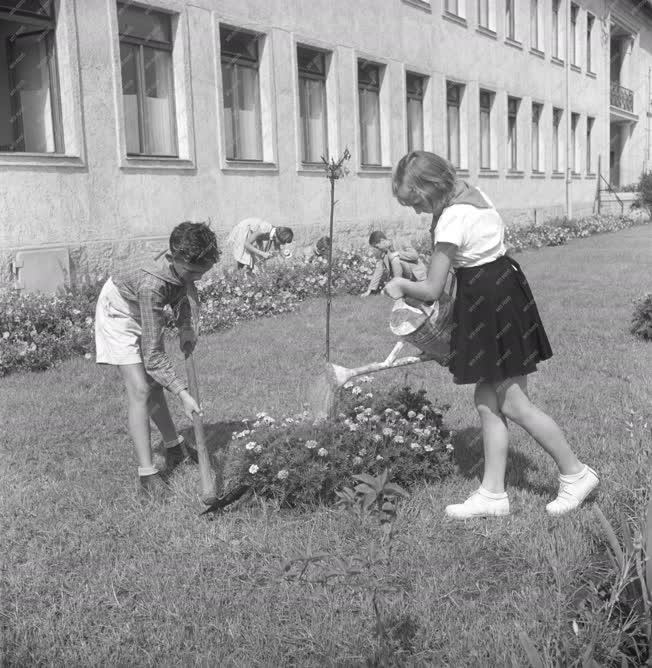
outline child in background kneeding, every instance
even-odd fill
[[[373,231],[369,238],[369,244],[374,250],[377,259],[375,269],[370,280],[369,287],[360,297],[366,297],[378,290],[381,281],[386,271],[390,277],[402,277],[411,281],[424,281],[427,275],[427,270],[421,261],[417,252],[411,245],[404,244],[398,245],[392,241],[381,231]]]

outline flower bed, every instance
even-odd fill
[[[443,424],[443,415],[449,406],[434,406],[425,396],[425,390],[414,391],[407,387],[376,390],[371,384],[371,377],[367,376],[345,384],[339,406],[339,414],[335,419],[314,421],[305,413],[278,421],[264,413],[259,413],[255,421],[245,421],[242,430],[234,433],[226,454],[225,488],[231,489],[244,485],[249,486],[259,496],[277,501],[282,506],[291,507],[336,502],[336,489],[354,483],[352,476],[363,472],[376,475],[387,468],[392,482],[408,487],[419,481],[438,481],[453,473],[451,433]]]
[[[9,289],[0,290],[0,377],[17,369],[35,370],[47,369],[59,361],[77,354],[91,356],[94,349],[93,323],[95,302],[104,281],[97,282],[56,296],[25,294]],[[327,269],[326,260],[317,258],[309,261],[294,259],[283,261],[270,260],[257,273],[237,272],[210,275],[198,285],[202,304],[200,330],[205,333],[222,330],[246,320],[293,311],[306,299],[326,295]],[[558,218],[540,225],[506,229],[505,240],[509,253],[549,245],[560,245],[570,238],[579,238],[602,232],[615,231],[650,221],[640,212],[623,216],[601,215],[572,219]],[[332,272],[335,294],[361,294],[366,288],[376,260],[364,249],[335,252]],[[430,254],[429,237],[425,237],[417,244],[417,249],[426,256]],[[168,324],[173,328],[171,316]]]

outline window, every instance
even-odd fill
[[[172,32],[170,15],[126,5],[118,4],[118,15],[123,103],[126,135],[127,155],[141,155],[178,157],[172,60]]]
[[[506,0],[506,34],[507,38],[512,40],[516,40],[515,19],[515,0]]]
[[[560,0],[552,0],[552,56],[557,59],[561,59],[560,42],[560,22],[559,18],[560,4]]]
[[[586,43],[586,67],[588,72],[592,72],[592,34],[594,22],[594,16],[587,13],[587,20]]]
[[[460,16],[460,3],[465,0],[445,0],[445,11]]]
[[[380,106],[380,87],[381,67],[366,60],[358,60],[358,83],[361,148],[361,165],[381,165],[381,139]]]
[[[587,117],[586,134],[586,174],[593,174],[592,155],[592,131],[595,119],[592,117]]]
[[[493,101],[493,94],[487,91],[480,90],[480,170],[490,170],[492,166],[492,156],[491,113]]]
[[[577,57],[578,50],[577,45],[577,23],[578,11],[579,9],[577,5],[571,4],[571,8],[570,27],[571,31],[570,40],[570,63],[577,65],[578,60]]]
[[[489,0],[478,0],[478,22],[479,26],[490,29],[490,15]]]
[[[542,150],[542,140],[540,128],[541,116],[542,118],[543,105],[538,103],[532,103],[531,145],[532,171],[538,173],[543,171]]]
[[[424,144],[423,101],[424,97],[425,81],[424,77],[409,73],[406,73],[406,80],[407,102],[407,137],[408,151],[417,150],[423,150]]]
[[[221,64],[222,70],[224,118],[227,160],[248,160],[263,161],[262,141],[262,127],[259,74],[260,59],[259,54],[259,40],[256,34],[241,30],[220,25]]]
[[[553,138],[552,145],[553,153],[552,166],[553,172],[562,172],[562,156],[561,135],[560,130],[562,114],[562,110],[557,108],[553,108]]]
[[[457,168],[461,167],[461,129],[460,120],[461,116],[460,111],[462,91],[462,86],[447,82],[447,159]]]
[[[570,155],[571,169],[572,173],[577,174],[580,170],[579,157],[578,136],[577,129],[579,122],[579,114],[573,112],[571,115],[571,156]]]
[[[530,35],[531,47],[535,49],[539,49],[538,32],[538,23],[539,19],[538,14],[538,0],[531,0],[530,5]]]
[[[516,171],[518,168],[518,111],[520,101],[516,98],[508,97],[508,113],[507,136],[507,162],[509,171]]]
[[[327,110],[326,95],[326,54],[320,51],[298,46],[297,55],[299,82],[299,100],[301,127],[302,147],[301,160],[305,163],[321,163],[321,156],[326,156],[328,152]]]
[[[8,3],[10,11],[0,17],[0,42],[4,45],[0,49],[0,152],[59,153],[64,152],[55,37],[56,22],[54,16],[53,3],[49,0],[27,0]],[[0,4],[6,6],[6,1]]]

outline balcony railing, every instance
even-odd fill
[[[633,91],[622,86],[615,82],[611,82],[610,99],[610,104],[615,107],[633,113]]]

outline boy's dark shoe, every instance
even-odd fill
[[[182,443],[165,449],[165,464],[167,470],[171,470],[183,463],[198,462],[196,451],[191,449],[185,441]]]
[[[159,472],[154,474],[145,476],[139,476],[139,491],[144,499],[158,500],[163,501],[169,499],[172,493],[170,486],[168,484],[163,478]]]

